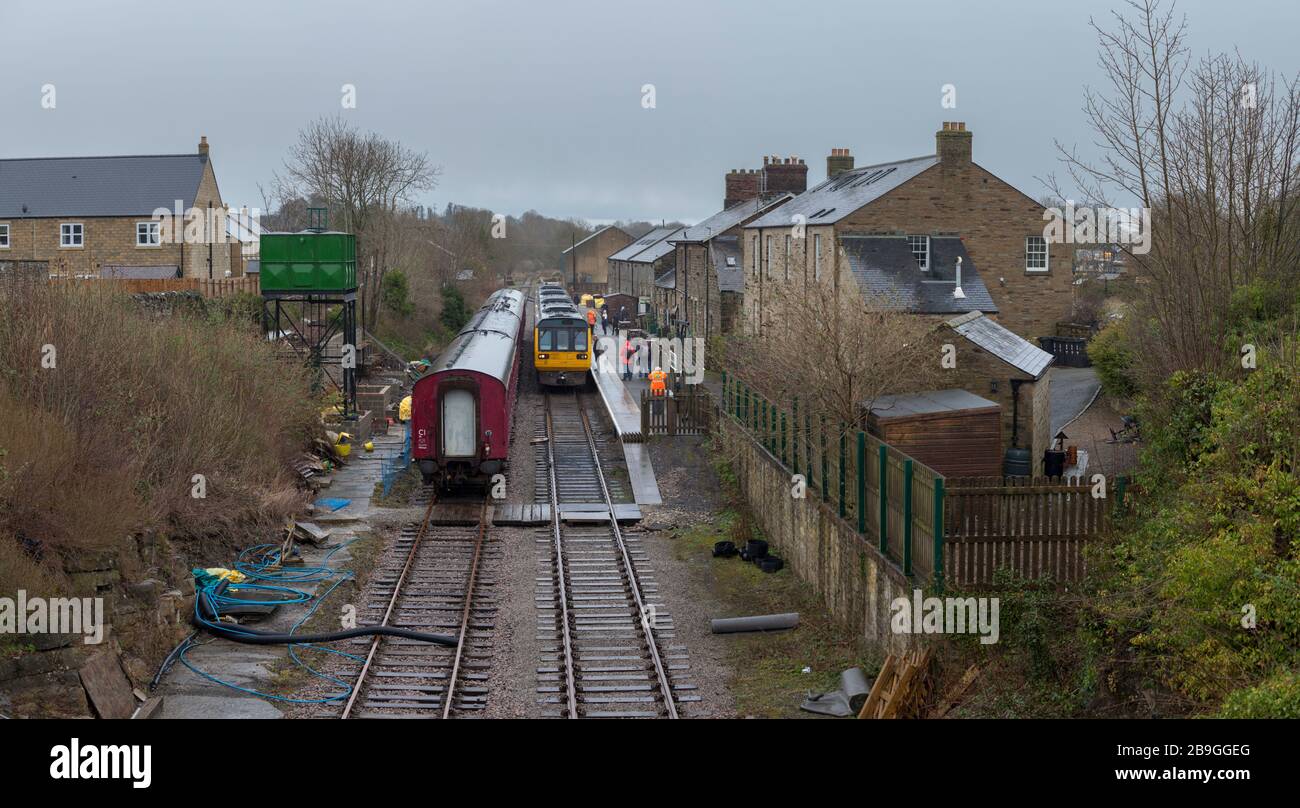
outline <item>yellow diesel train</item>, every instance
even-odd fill
[[[593,345],[592,332],[584,313],[577,308],[561,286],[547,283],[539,288],[534,320],[533,361],[539,383],[544,386],[571,387],[585,385],[591,369]]]

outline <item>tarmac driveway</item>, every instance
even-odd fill
[[[1095,368],[1056,367],[1052,369],[1050,386],[1051,410],[1050,415],[1051,435],[1053,439],[1060,430],[1083,413],[1096,397],[1101,386]]]

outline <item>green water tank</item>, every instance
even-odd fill
[[[262,292],[293,292],[314,291],[345,292],[357,289],[355,250],[355,238],[353,234],[335,231],[303,231],[295,233],[262,233],[260,241],[261,275],[260,281]]]

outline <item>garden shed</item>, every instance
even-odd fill
[[[873,403],[868,420],[868,428],[871,434],[940,473],[952,477],[981,476],[1000,476],[1002,472],[1002,406],[960,388],[907,394],[882,396]]]

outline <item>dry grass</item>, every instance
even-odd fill
[[[241,525],[278,522],[302,503],[287,462],[306,442],[316,422],[306,374],[280,362],[247,324],[208,321],[199,317],[149,318],[128,298],[78,286],[48,287],[40,285],[0,287],[0,413],[0,545],[21,544],[27,557],[52,569],[51,558],[114,544],[133,531],[158,526],[179,537],[216,537]],[[206,477],[206,498],[191,496],[196,473]],[[50,354],[53,346],[54,367],[43,366]]]

